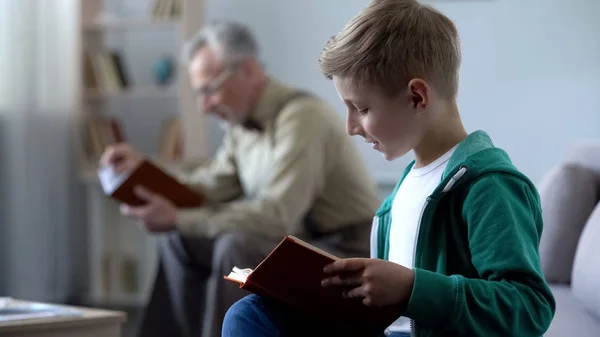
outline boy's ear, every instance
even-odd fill
[[[409,82],[408,87],[410,97],[413,108],[418,109],[423,109],[427,107],[429,103],[430,89],[427,83],[424,80],[416,78],[418,79],[413,79]]]

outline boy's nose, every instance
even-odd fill
[[[359,124],[355,123],[350,119],[348,119],[347,124],[347,133],[351,136],[353,136],[361,134],[361,128]]]

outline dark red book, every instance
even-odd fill
[[[137,197],[134,191],[135,186],[142,186],[153,192],[161,195],[175,204],[179,208],[197,207],[202,205],[205,199],[203,195],[182,184],[175,178],[148,160],[143,160],[140,165],[131,172],[116,174],[111,166],[104,167],[99,169],[98,174],[104,193],[127,205],[136,206],[143,205],[145,202]]]
[[[389,307],[370,307],[363,304],[361,299],[350,299],[343,297],[342,293],[344,289],[340,287],[321,287],[321,282],[326,276],[323,270],[325,266],[339,258],[292,236],[287,236],[277,246],[255,269],[240,269],[235,267],[231,273],[223,278],[239,284],[241,288],[261,296],[278,301],[285,305],[293,307],[316,318],[318,322],[336,327],[345,336],[376,336],[380,334],[398,318],[397,309]]]

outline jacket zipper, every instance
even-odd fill
[[[424,211],[429,202],[431,198],[432,197],[428,196],[425,201],[420,213],[417,226],[417,230],[413,246],[413,270],[414,270],[416,262],[416,251],[419,234],[421,225],[421,221],[424,213]],[[414,321],[412,318],[410,321],[410,333],[412,337],[413,337],[417,336],[415,334]]]
[[[419,217],[417,231],[415,238],[413,249],[413,269],[415,268],[416,260],[416,251],[417,245],[421,224],[422,217],[425,209],[431,199],[431,196],[428,196],[421,210]],[[459,179],[463,177],[467,170],[467,167],[461,166],[460,168],[453,176],[443,189],[441,193],[447,193],[454,185]],[[410,336],[415,337],[416,335],[416,331],[414,325],[414,320],[410,319]]]

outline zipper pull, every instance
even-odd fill
[[[466,173],[467,169],[465,166],[462,166],[457,172],[450,180],[446,185],[442,191],[442,193],[445,193],[449,191],[460,178]]]

